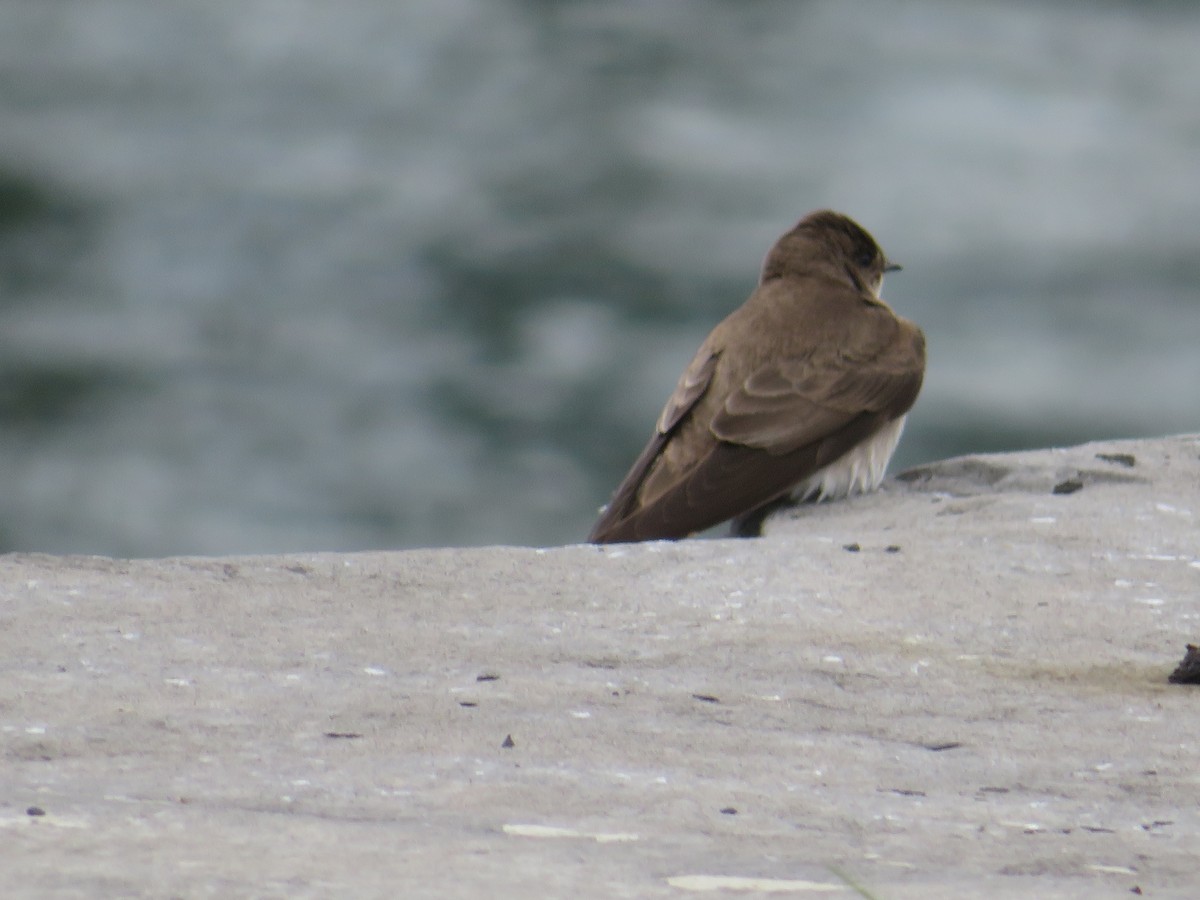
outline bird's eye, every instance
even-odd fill
[[[856,257],[856,261],[859,266],[863,268],[869,268],[874,261],[875,257],[875,253],[873,249],[867,248],[860,251]]]

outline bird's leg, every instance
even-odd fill
[[[794,503],[786,493],[784,496],[777,498],[733,519],[731,525],[730,536],[742,538],[754,538],[761,537],[761,530],[766,518],[779,509]]]

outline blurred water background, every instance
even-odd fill
[[[953,454],[1200,430],[1200,5],[1184,2],[1061,2],[669,0],[11,0],[0,5],[0,549],[147,555],[578,541],[645,440],[662,403],[705,332],[749,294],[767,246],[806,211],[829,205],[856,217],[905,268],[886,285],[889,302],[928,332],[929,374],[892,469]]]

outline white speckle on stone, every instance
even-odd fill
[[[1156,510],[1160,512],[1185,517],[1191,517],[1192,513],[1190,510],[1182,509],[1167,503],[1155,503]]]
[[[1041,826],[1036,823],[1032,823],[1013,821],[1001,821],[999,824],[1005,827],[1020,829],[1027,832],[1037,832],[1041,831]]]
[[[1125,866],[1116,865],[1094,864],[1090,864],[1086,867],[1093,871],[1111,874],[1136,875],[1136,870]]]
[[[843,657],[836,655],[827,655],[822,658],[822,662],[833,664],[840,664],[844,662]]]
[[[599,843],[630,842],[639,840],[639,835],[635,833],[597,833],[590,835]]]
[[[504,824],[502,828],[503,832],[510,835],[522,837],[547,838],[577,838],[592,839],[599,843],[638,841],[639,837],[636,833],[617,832],[613,833],[589,833],[570,828],[532,824]]]
[[[35,735],[45,734],[47,729],[44,725],[25,726],[25,733]]]
[[[170,685],[182,687],[188,687],[192,686],[192,682],[188,679],[184,678],[165,678],[164,682]]]
[[[1161,598],[1136,598],[1135,602],[1141,604],[1149,606],[1160,606],[1164,604],[1164,600]]]
[[[364,667],[362,671],[368,675],[377,677],[384,676],[387,674],[386,670],[378,667]]]
[[[1036,524],[1052,524],[1056,522],[1056,517],[1052,516],[1036,516],[1029,519],[1030,522]]]
[[[136,641],[140,639],[141,635],[139,632],[126,632],[122,634],[122,639],[129,641]]]
[[[1122,588],[1128,588],[1133,586],[1133,582],[1125,579],[1114,579],[1114,586]]]
[[[841,892],[846,889],[846,885],[803,880],[696,874],[673,876],[666,879],[668,885],[677,889],[698,892],[734,891],[764,893],[822,893]]]
[[[580,719],[587,719],[591,717],[591,712],[584,710],[574,710],[569,713],[573,718]]]

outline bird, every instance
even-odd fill
[[[764,259],[758,285],[745,302],[712,330],[680,377],[658,419],[651,438],[600,514],[587,540],[599,544],[681,539],[732,519],[734,536],[758,536],[766,515],[785,503],[839,499],[878,488],[922,384],[926,357],[924,334],[916,324],[897,315],[880,295],[884,273],[902,268],[889,261],[873,237],[848,216],[826,209],[810,213],[777,240]]]

